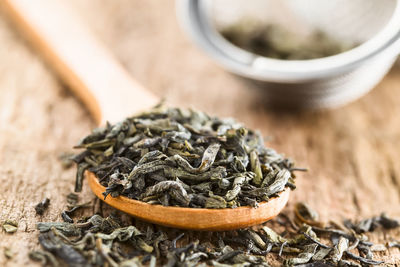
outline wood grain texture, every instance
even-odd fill
[[[92,33],[69,5],[65,5],[62,1],[46,0],[6,0],[0,3],[8,17],[34,48],[38,50],[40,54],[57,74],[83,102],[98,124],[103,125],[108,121],[115,123],[120,119],[149,108],[159,103],[159,100],[131,78],[129,74],[114,58],[109,51]],[[131,102],[136,103],[133,107]]]
[[[286,112],[269,109],[265,104],[265,94],[263,88],[226,73],[189,42],[177,25],[172,1],[92,0],[73,0],[69,2],[90,25],[98,37],[102,39],[135,79],[161,98],[165,96],[172,105],[192,106],[218,116],[232,116],[270,137],[269,145],[296,160],[297,164],[311,169],[308,173],[299,176],[297,181],[298,189],[291,193],[289,209],[296,200],[304,200],[319,211],[323,219],[363,218],[385,211],[390,215],[400,217],[400,69],[393,69],[385,79],[370,93],[358,101],[340,109],[318,112]],[[9,218],[18,220],[20,224],[17,233],[10,235],[0,232],[0,266],[18,266],[31,263],[25,255],[30,249],[38,247],[35,223],[39,220],[61,220],[59,214],[65,203],[65,196],[74,188],[74,169],[63,170],[57,158],[60,151],[70,151],[72,146],[94,126],[87,111],[57,80],[52,73],[16,33],[4,17],[0,15],[0,178],[2,186],[0,197],[0,221]],[[34,214],[33,205],[46,196],[51,198],[50,210],[41,217]],[[394,248],[381,257],[392,264],[400,264],[400,251]],[[14,259],[6,262],[2,250],[8,245],[16,254]],[[85,186],[81,198],[88,200],[92,198],[89,188]],[[373,236],[374,240],[382,242],[386,236],[383,232]],[[393,234],[400,240],[400,233],[397,229]],[[43,185],[38,190],[35,185]]]

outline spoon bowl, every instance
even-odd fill
[[[100,184],[94,173],[87,171],[85,174],[90,187],[94,194],[109,205],[135,217],[139,218],[152,223],[181,229],[202,230],[210,230],[214,231],[240,229],[265,222],[276,216],[285,206],[289,198],[290,193],[290,189],[287,188],[275,197],[266,202],[260,202],[258,208],[247,206],[235,208],[215,209],[196,208],[174,207],[168,207],[160,205],[154,205],[122,196],[114,197],[108,196],[105,200],[102,194],[107,189]]]

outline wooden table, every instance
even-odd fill
[[[272,110],[265,103],[265,90],[224,71],[188,41],[177,24],[173,2],[153,0],[142,1],[122,0],[86,1],[74,0],[69,1],[135,78],[151,91],[166,98],[173,105],[191,106],[219,116],[233,116],[251,127],[260,129],[263,134],[271,137],[270,146],[295,159],[299,166],[307,167],[310,171],[297,178],[298,189],[292,193],[289,207],[299,200],[305,201],[320,212],[323,219],[361,218],[378,214],[383,211],[400,218],[400,69],[396,68],[368,95],[345,107],[329,111],[313,112],[287,112]],[[36,221],[60,221],[60,212],[65,206],[65,196],[74,189],[74,169],[64,170],[57,158],[60,152],[71,151],[71,147],[94,126],[87,111],[64,87],[51,71],[25,42],[7,21],[4,15],[0,14],[0,178],[1,183],[0,202],[0,220],[13,219],[19,222],[18,232],[11,235],[0,232],[0,251],[8,245],[15,254],[14,258],[6,262],[3,252],[0,253],[0,265],[13,266],[32,264],[27,257],[28,250],[38,247]],[[45,197],[51,198],[51,207],[42,217],[35,215],[34,205]],[[400,249],[393,248],[381,258],[392,263],[400,263]],[[81,198],[90,200],[93,196],[86,186]],[[372,238],[382,242],[385,234],[379,233]],[[400,239],[400,231],[391,232]]]

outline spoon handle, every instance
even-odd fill
[[[24,34],[45,58],[52,68],[59,74],[61,78],[69,87],[85,104],[98,124],[103,124],[107,121],[115,122],[135,112],[149,108],[158,103],[158,99],[131,78],[125,69],[119,64],[105,47],[96,38],[74,12],[58,0],[2,0],[2,7],[10,16]]]

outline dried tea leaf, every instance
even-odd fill
[[[267,196],[271,196],[283,190],[286,185],[288,181],[291,176],[291,174],[288,170],[284,169],[282,170],[280,170],[277,174],[275,180],[267,189]]]
[[[287,240],[279,235],[274,231],[270,228],[266,226],[263,226],[262,229],[265,233],[267,238],[270,242],[277,243],[282,243],[287,242]]]
[[[373,258],[373,254],[370,248],[371,247],[370,244],[364,244],[360,243],[357,247],[357,249],[360,255],[366,258],[371,259]]]
[[[213,195],[214,196],[207,197],[205,203],[204,207],[206,208],[217,209],[221,208],[225,208],[227,207],[227,203],[224,198],[219,196]]]
[[[242,254],[242,252],[241,251],[232,249],[230,246],[224,246],[224,247],[221,252],[222,252],[222,255],[217,258],[216,261],[220,263],[226,262],[230,262],[233,261],[234,257],[235,257],[240,254]],[[241,262],[233,262],[236,263],[243,263]]]
[[[199,167],[197,168],[196,173],[201,173],[208,170],[214,162],[220,147],[220,144],[215,143],[213,144],[212,144],[204,151],[202,161]]]
[[[312,258],[313,261],[321,261],[330,253],[332,249],[330,248],[325,248],[321,247],[315,254]]]
[[[237,264],[250,263],[255,265],[259,265],[264,266],[261,264],[266,262],[264,260],[262,257],[258,257],[253,255],[243,254],[245,253],[240,253],[232,258],[231,261],[233,264]]]
[[[60,238],[54,235],[55,234],[51,231],[44,233],[39,234],[39,242],[44,249],[53,253],[58,257],[69,264],[70,266],[74,266],[79,267],[89,266],[87,260],[78,252],[72,247],[62,242]]]
[[[377,261],[370,259],[364,258],[360,256],[358,256],[348,251],[346,251],[346,255],[351,258],[358,261],[363,264],[372,265],[378,265],[384,263],[383,261]]]
[[[78,202],[78,195],[76,193],[72,193],[72,192],[68,194],[66,198],[68,205],[69,208],[71,208],[77,204]]]
[[[14,255],[14,254],[11,249],[12,248],[6,247],[4,247],[3,253],[5,257],[5,258],[10,259],[12,259]]]
[[[302,250],[298,248],[294,247],[290,247],[286,246],[288,242],[284,242],[280,244],[280,247],[273,247],[271,250],[271,251],[282,255],[283,253],[298,254],[302,252]]]
[[[10,220],[5,220],[2,226],[3,230],[8,233],[15,233],[18,229],[18,223],[16,221]]]
[[[288,266],[292,266],[294,265],[307,263],[315,254],[316,250],[318,246],[317,244],[310,244],[312,245],[308,245],[304,246],[304,250],[295,258],[292,258],[285,261],[285,265]]]
[[[142,199],[149,196],[158,195],[164,192],[169,191],[172,197],[183,205],[188,206],[190,200],[186,191],[183,187],[182,184],[176,181],[162,181],[164,182],[160,182],[153,186],[148,188],[144,194],[142,195]]]
[[[44,212],[48,207],[50,203],[50,199],[49,198],[45,198],[35,206],[35,208],[36,214],[41,215],[43,215]]]
[[[320,242],[315,238],[317,238],[315,234],[314,231],[313,233],[315,236],[311,236],[306,233],[303,233],[303,234],[306,238],[320,246],[321,248],[330,249],[331,249],[330,247]]]
[[[400,242],[394,241],[390,241],[392,242],[388,242],[388,246],[389,248],[394,247],[400,248]]]
[[[251,230],[246,231],[246,233],[247,237],[254,241],[255,244],[261,249],[265,250],[267,247],[267,245],[261,237],[260,235],[255,232]]]
[[[141,233],[137,228],[133,226],[128,226],[130,227],[119,228],[115,230],[110,234],[109,235],[100,233],[98,233],[95,235],[97,239],[98,238],[105,240],[112,240],[117,239],[120,241],[126,241],[132,237],[133,236],[141,235]]]
[[[385,229],[392,229],[396,228],[400,226],[400,224],[398,220],[390,218],[384,213],[383,213],[379,216],[369,218],[362,220],[359,222],[354,224],[350,220],[346,220],[344,221],[344,225],[349,229],[353,230],[357,233],[363,233],[373,231],[378,227],[381,226]]]
[[[145,243],[143,239],[139,238],[137,240],[137,244],[140,249],[148,253],[152,253],[154,249],[153,247],[149,245],[146,242]],[[123,241],[122,239],[121,241]]]
[[[309,225],[324,227],[324,223],[320,222],[319,219],[319,214],[308,206],[308,205],[302,202],[298,202],[295,206],[295,213],[296,217],[301,223],[305,223]]]
[[[82,184],[84,176],[84,172],[91,166],[88,163],[84,162],[79,164],[78,165],[76,176],[75,191],[76,192],[81,192],[82,190]]]
[[[12,233],[16,232],[18,228],[12,225],[4,224],[3,225],[4,232],[5,231],[8,233]]]
[[[258,155],[256,150],[254,150],[250,153],[250,157],[251,169],[255,174],[253,181],[256,185],[260,185],[262,181],[263,177],[261,166]]]
[[[68,199],[68,195],[66,200],[71,202],[68,205],[69,210],[66,210],[62,211],[61,216],[64,222],[72,223],[75,221],[69,216],[72,216],[76,210],[83,208],[91,207],[91,202],[89,202],[81,204],[76,204],[77,199]]]
[[[382,213],[378,219],[379,223],[386,229],[391,229],[398,228],[400,226],[400,222],[398,220],[390,218],[384,213]]]
[[[63,233],[64,235],[69,236],[78,236],[81,234],[81,230],[76,224],[72,224],[67,222],[41,222],[37,223],[37,229],[42,233],[44,233],[50,231],[53,227]]]
[[[8,219],[4,221],[4,224],[7,224],[13,226],[18,227],[18,222],[14,220],[12,220]]]
[[[61,216],[64,222],[71,223],[75,222],[74,221],[66,212],[67,211],[63,211],[61,214]]]
[[[61,164],[64,169],[68,169],[72,167],[74,162],[73,160],[74,154],[75,153],[70,153],[64,152],[60,154],[58,158],[60,160]]]
[[[60,264],[52,253],[42,250],[37,250],[29,252],[29,258],[35,261],[39,261],[42,266],[46,266],[49,265],[55,267],[60,266]]]
[[[225,196],[225,198],[227,201],[231,201],[231,200],[235,199],[240,192],[241,190],[241,186],[245,183],[248,178],[245,176],[235,177],[233,184],[232,189],[227,192]]]
[[[338,263],[342,258],[343,254],[349,247],[349,240],[346,238],[342,236],[341,235],[336,246],[333,248],[331,258],[333,262]]]

